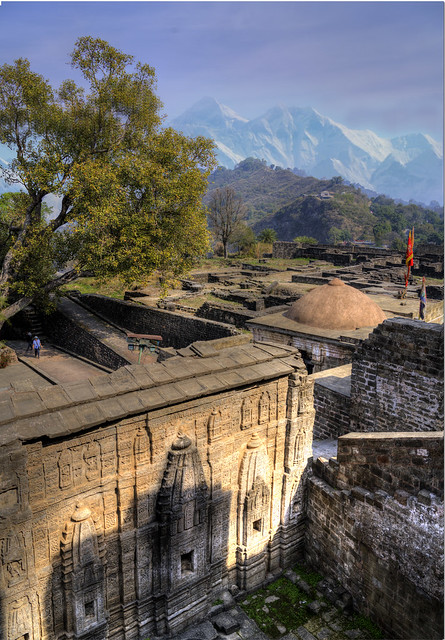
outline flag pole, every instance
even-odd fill
[[[414,236],[414,227],[410,230],[408,238],[405,263],[406,261],[407,271],[405,275],[405,287],[404,291],[402,295],[403,299],[406,295],[409,280],[410,270],[413,265],[413,258]]]
[[[425,276],[423,276],[422,285],[420,295],[419,317],[421,320],[425,320],[425,312],[427,300],[426,295],[426,287]]]

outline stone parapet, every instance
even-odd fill
[[[421,492],[431,492],[443,500],[444,471],[443,467],[444,449],[443,432],[429,433],[399,433],[349,433],[339,438],[337,455],[338,467],[337,483],[340,488],[347,488],[359,486],[370,491],[380,490],[394,495],[398,492],[416,496]]]
[[[441,640],[443,627],[443,434],[414,433],[374,434],[351,433],[339,438],[337,459],[320,458],[313,463],[313,473],[308,485],[308,525],[306,533],[306,558],[314,567],[339,581],[353,597],[354,605],[363,613],[370,616],[390,638],[417,640],[421,638]]]
[[[444,326],[403,318],[391,318],[379,325],[368,338],[359,346],[354,354],[351,381],[351,431],[369,432],[376,431],[430,431],[441,430],[443,426]]]

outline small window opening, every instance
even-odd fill
[[[257,531],[261,532],[261,530],[262,520],[260,519],[253,522],[253,529]]]
[[[94,617],[95,613],[94,600],[93,601],[85,602],[84,606],[85,608],[85,617]]]
[[[194,569],[194,553],[195,552],[191,551],[189,552],[181,555],[181,573],[182,575],[186,575],[190,573],[193,573]]]

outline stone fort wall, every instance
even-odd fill
[[[444,353],[443,349],[444,331],[443,325],[399,318],[393,318],[387,320],[376,328],[366,341],[358,347],[353,357],[351,381],[351,408],[350,431],[431,431],[443,429],[443,398]]]
[[[166,347],[183,348],[196,341],[217,339],[230,336],[238,332],[232,326],[221,323],[159,309],[151,308],[134,303],[92,294],[79,295],[80,300],[94,311],[99,313],[107,319],[131,332],[143,334],[150,334],[161,335],[163,339],[162,346]]]
[[[16,393],[0,392],[0,586],[2,639],[8,640],[68,640],[142,639],[154,634],[175,632],[203,616],[224,588],[236,584],[241,591],[251,590],[302,555],[305,514],[305,487],[313,421],[313,386],[293,348],[245,345],[212,358],[172,358],[162,364],[132,366],[86,381]]]
[[[351,433],[339,439],[337,461],[319,459],[314,467],[314,474],[309,481],[308,519],[306,552],[308,560],[321,571],[339,581],[351,594],[358,609],[371,617],[390,638],[440,640],[443,636],[443,432],[435,434],[394,433],[382,434],[367,434]]]

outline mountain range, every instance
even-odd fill
[[[354,130],[342,125],[310,108],[277,106],[267,111],[263,116],[249,120],[212,98],[204,98],[170,122],[171,126],[189,136],[203,135],[216,140],[218,164],[231,169],[247,157],[263,159],[269,164],[292,169],[302,175],[309,175],[320,179],[340,176],[352,184],[405,201],[413,200],[425,203],[436,201],[443,203],[443,152],[441,144],[426,134],[416,133],[389,139],[383,138],[369,130]]]

